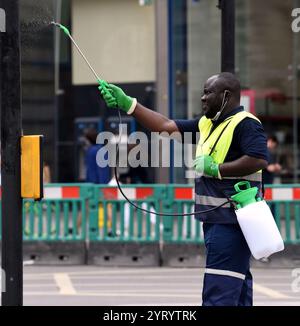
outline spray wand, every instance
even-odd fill
[[[69,37],[73,44],[75,46],[79,53],[85,61],[95,77],[96,77],[98,83],[99,83],[101,79],[99,77],[96,72],[93,68],[88,60],[81,50],[76,42],[73,38],[68,28],[61,24],[53,21],[53,22],[50,23],[58,27]]]

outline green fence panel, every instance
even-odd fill
[[[277,225],[286,244],[296,244],[300,243],[300,184],[290,185],[266,185],[265,198],[271,209]],[[203,243],[203,238],[202,223],[195,220],[194,216],[164,217],[164,227],[163,238],[165,242],[184,243],[186,242]],[[192,212],[194,208],[194,201],[193,197],[194,187],[191,185],[175,185],[167,186],[167,199],[163,204],[165,212],[179,214]]]
[[[268,200],[267,202],[273,214],[275,221],[282,236],[286,244],[300,244],[300,219],[299,215],[300,211],[300,200],[287,200],[283,201],[275,200]]]
[[[23,200],[23,209],[24,240],[66,241],[73,240],[96,240],[119,241],[160,241],[182,243],[188,242],[203,243],[202,223],[195,220],[194,216],[166,216],[162,217],[138,210],[125,201],[116,186],[84,184],[50,184],[45,186],[45,199],[39,202],[31,200]],[[123,185],[124,191],[136,205],[153,212],[160,212],[180,214],[194,212],[193,185]],[[300,184],[294,185],[266,185],[265,198],[273,213],[276,222],[285,242],[289,244],[300,244]],[[0,239],[2,234],[2,225],[0,217]]]
[[[23,211],[22,216],[23,220],[24,240],[27,241],[71,241],[86,240],[86,235],[88,208],[88,202],[93,194],[93,185],[89,184],[47,184],[44,188],[45,198],[40,201],[36,201],[29,199],[23,199]],[[1,231],[0,238],[2,233]]]
[[[165,242],[178,243],[203,243],[202,227],[201,226],[202,223],[196,220],[193,215],[189,216],[176,216],[164,217],[164,227],[163,238]],[[164,203],[164,211],[168,213],[178,214],[191,213],[194,211],[194,187],[191,185],[185,185],[175,184],[167,186],[167,192],[168,194],[167,199]]]
[[[297,240],[300,240],[300,215],[299,217],[300,213],[300,202],[296,202],[298,203],[295,203],[294,208],[295,224],[295,236]]]
[[[160,236],[161,218],[148,212],[144,212],[132,206],[125,200],[116,186],[100,185],[94,185],[94,198],[90,201],[89,210],[90,216],[89,233],[89,239],[93,241],[119,241],[128,242],[132,241],[147,242],[160,241]],[[149,210],[152,212],[158,212],[162,210],[162,202],[166,197],[166,187],[163,185],[151,185],[153,184],[141,185],[121,185],[124,192],[134,204],[141,208]]]
[[[286,244],[300,244],[300,221],[299,212],[300,202],[300,184],[285,184],[283,185],[273,184],[271,185],[266,185],[265,198],[273,214],[278,227],[284,240]]]

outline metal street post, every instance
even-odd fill
[[[221,43],[221,72],[230,72],[235,73],[235,0],[219,0],[219,7],[222,13],[221,24],[222,28]]]
[[[0,6],[5,14],[5,30],[0,32],[1,61],[1,71],[0,75],[1,93],[1,160],[2,182],[2,269],[6,279],[3,283],[5,292],[2,292],[2,305],[7,306],[21,306],[23,303],[23,268],[22,245],[22,205],[20,181],[20,148],[21,126],[21,97],[20,48],[19,7],[19,0],[0,0]]]

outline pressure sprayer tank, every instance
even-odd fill
[[[282,238],[270,209],[265,200],[256,197],[258,191],[258,187],[250,187],[250,183],[247,181],[236,183],[235,189],[238,193],[230,197],[238,203],[236,211],[237,219],[247,243],[251,252],[255,259],[259,259],[267,257],[276,252],[282,251],[284,248],[284,244]],[[244,191],[240,188],[244,188]]]

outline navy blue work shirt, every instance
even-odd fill
[[[234,131],[232,142],[228,152],[225,158],[224,162],[230,162],[238,159],[244,155],[268,161],[267,140],[262,124],[256,120],[251,118],[244,118],[236,127]],[[184,132],[191,132],[196,137],[193,137],[193,144],[197,144],[196,133],[199,132],[199,126],[198,126],[200,118],[189,120],[174,120],[182,136]],[[220,117],[214,124],[213,128],[215,128],[228,117],[240,112],[245,111],[242,105],[229,113],[225,115]]]

